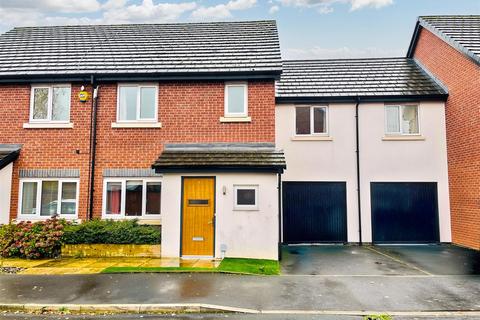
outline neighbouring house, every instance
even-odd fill
[[[275,81],[281,75],[282,67],[276,21],[249,22],[41,27],[16,28],[0,36],[0,142],[6,149],[21,145],[20,156],[7,168],[2,170],[2,188],[11,189],[10,201],[2,199],[1,221],[45,219],[55,214],[68,219],[139,219],[142,223],[162,224],[162,254],[169,256],[252,257],[277,259],[279,238],[278,176],[285,167],[283,153],[275,149]]]
[[[448,93],[412,59],[402,58],[372,59],[284,61],[282,78],[277,84],[276,131],[276,145],[285,151],[287,169],[282,176],[283,186],[283,243],[323,242],[426,243],[451,242],[444,103]]]
[[[407,56],[414,59],[426,69],[448,89],[449,97],[446,103],[446,119],[451,211],[452,237],[454,243],[480,250],[480,15],[473,16],[425,16],[418,19],[408,52]]]

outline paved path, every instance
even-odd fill
[[[413,311],[466,311],[473,310],[480,311],[480,276],[429,276],[425,275],[397,276],[288,276],[274,277],[242,276],[219,274],[148,274],[114,275],[98,274],[89,275],[38,276],[34,275],[8,275],[0,276],[0,303],[73,304],[154,304],[199,303],[259,310],[335,310],[358,311],[362,310]]]

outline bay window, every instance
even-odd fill
[[[55,215],[65,218],[77,218],[78,190],[78,180],[54,179],[22,179],[20,182],[20,193],[19,218],[35,219],[48,218]]]
[[[104,204],[103,217],[112,219],[115,218],[144,218],[150,216],[160,215],[161,199],[161,181],[149,178],[141,178],[123,179],[113,178],[104,180]]]

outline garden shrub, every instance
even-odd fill
[[[66,221],[53,218],[45,221],[33,222],[28,221],[15,224],[9,224],[0,226],[0,255],[3,257],[17,257],[31,259],[50,258],[58,256],[60,252],[64,226],[66,225]]]
[[[140,225],[137,220],[123,220],[119,221],[111,220],[92,220],[77,224],[70,224],[66,225],[62,239],[64,244],[160,244],[161,240],[161,235],[160,228],[155,226]]]

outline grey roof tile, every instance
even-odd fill
[[[91,73],[95,74],[124,73],[169,73],[264,72],[281,73],[282,66],[276,21],[246,21],[238,22],[165,24],[97,25],[77,26],[31,27],[14,28],[0,36],[0,77],[25,74],[38,75],[64,74],[69,75]]]
[[[440,37],[448,43],[480,64],[480,15],[450,15],[448,16],[423,16],[419,17],[419,24],[423,27]]]
[[[413,59],[403,58],[384,58],[382,59],[356,59],[283,61],[283,72],[280,79],[276,84],[276,95],[278,99],[298,97],[308,98],[323,97],[346,97],[393,96],[446,95],[445,91],[430,77],[424,71]]]

